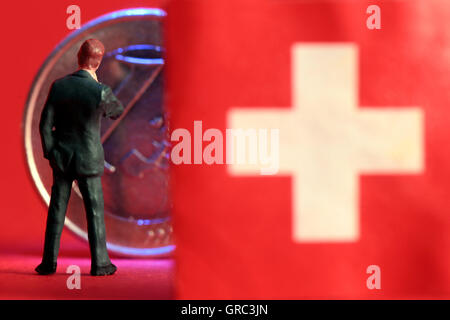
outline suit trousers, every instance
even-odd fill
[[[91,266],[105,266],[111,263],[106,246],[106,239],[104,219],[104,204],[101,180],[101,176],[81,177],[77,177],[69,173],[64,173],[53,168],[53,182],[51,194],[51,199],[48,212],[45,236],[44,252],[42,262],[49,264],[56,263],[59,250],[61,234],[64,224],[67,207],[71,192],[73,180],[77,180],[79,189],[83,198],[86,213],[88,234],[91,257]]]

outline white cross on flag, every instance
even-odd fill
[[[179,164],[173,166],[174,229],[177,243],[177,285],[179,298],[244,298],[423,298],[450,297],[450,128],[448,121],[450,114],[450,39],[447,25],[450,18],[450,2],[431,1],[424,12],[425,1],[384,1],[380,7],[380,29],[369,29],[366,1],[336,1],[210,0],[180,1],[171,3],[168,11],[167,54],[167,87],[172,129],[187,128],[194,136],[194,121],[202,121],[203,132],[215,128],[223,132],[223,140],[204,136],[201,150],[223,141],[224,163]],[[378,286],[368,286],[371,266],[378,266]],[[245,132],[242,140],[226,133]]]
[[[232,109],[228,125],[232,128],[264,128],[279,129],[281,133],[280,173],[292,174],[293,214],[293,236],[296,241],[357,241],[359,234],[358,201],[358,174],[363,173],[421,173],[423,168],[422,159],[422,113],[421,109],[403,110],[392,108],[382,110],[375,108],[359,108],[357,96],[357,50],[353,44],[294,44],[292,51],[291,71],[293,108],[280,110],[280,108],[240,109]],[[245,164],[233,167],[234,174],[259,174],[260,166]]]

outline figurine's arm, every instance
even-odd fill
[[[49,154],[53,147],[54,143],[53,131],[54,121],[54,105],[52,101],[53,84],[52,84],[45,104],[40,119],[39,128],[41,139],[44,156],[47,159],[49,159]]]
[[[124,110],[124,108],[122,104],[117,98],[112,91],[112,90],[109,86],[105,85],[104,84],[102,89],[101,96],[101,100],[100,105],[103,110],[103,115],[104,117],[108,117],[114,120],[120,117],[120,116]]]

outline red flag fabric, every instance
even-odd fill
[[[248,0],[180,1],[170,3],[167,21],[167,100],[171,115],[171,129],[178,134],[174,142],[180,164],[173,164],[174,227],[177,243],[177,298],[266,298],[270,299],[297,298],[448,298],[450,294],[450,178],[450,133],[448,121],[450,114],[450,35],[449,31],[450,5],[447,1],[302,1]],[[253,163],[226,163],[228,137],[225,129],[252,129],[256,136],[241,149],[251,160],[252,143],[258,143]],[[188,138],[180,128],[190,133],[191,154],[176,143]],[[223,147],[211,152],[213,140]]]

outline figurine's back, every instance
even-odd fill
[[[113,94],[111,88],[98,82],[85,70],[78,71],[55,81],[50,91],[47,104],[53,107],[53,136],[56,144],[52,150],[51,165],[62,172],[73,171],[76,176],[83,176],[102,175],[104,166],[104,155],[100,137],[101,116],[108,116],[115,119],[123,111],[123,107]],[[44,121],[42,129],[46,130],[50,129],[45,127],[46,123]]]

